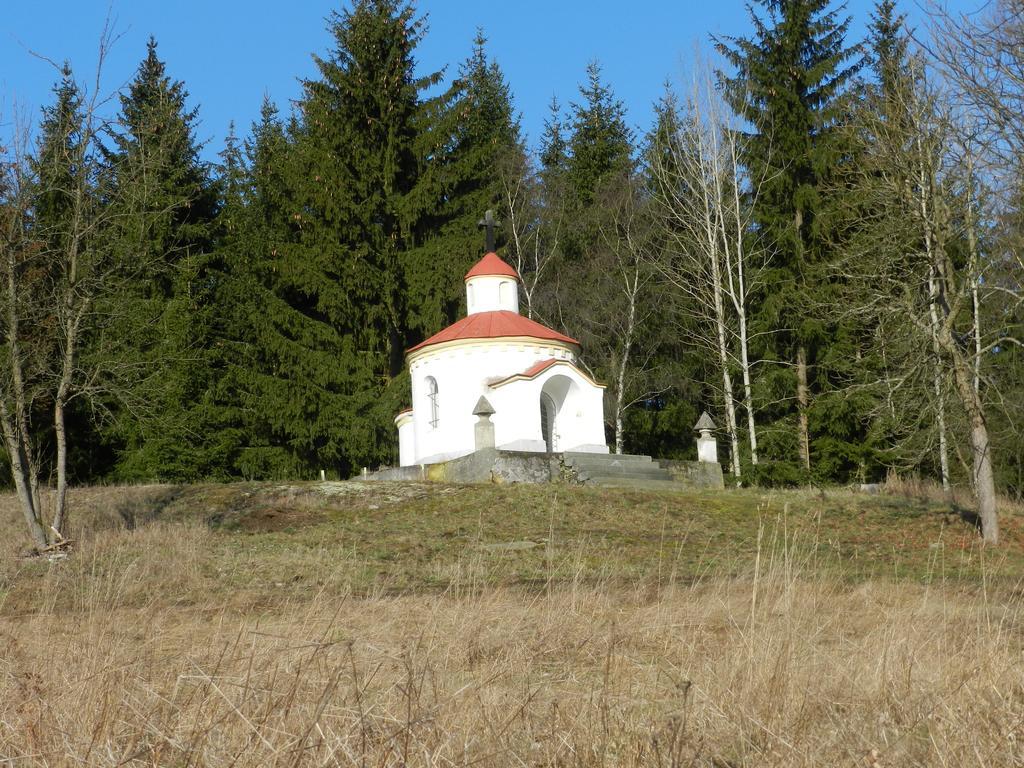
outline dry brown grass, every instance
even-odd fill
[[[954,485],[948,491],[944,490],[940,482],[933,479],[914,474],[901,474],[891,471],[880,488],[885,494],[937,504],[950,503],[957,508],[965,511],[974,509],[975,504],[972,491],[969,487]],[[1011,514],[1017,516],[1024,514],[1024,504],[1003,494],[998,497],[997,505],[1001,514]]]
[[[354,594],[330,575],[331,559],[345,560],[345,553],[310,553],[307,567],[328,570],[318,591],[271,603],[208,589],[220,576],[233,585],[250,561],[208,558],[210,532],[195,521],[156,522],[128,531],[113,524],[86,540],[73,558],[33,577],[35,595],[73,594],[72,603],[43,599],[34,609],[0,617],[0,755],[12,765],[294,766],[298,765],[791,766],[1007,766],[1024,764],[1024,621],[1021,590],[975,582],[844,581],[781,519],[762,525],[754,558],[744,576],[708,576],[686,585],[672,578],[597,582],[569,578],[534,588],[495,586],[487,577],[487,558],[470,549],[447,568],[444,593]],[[586,552],[568,552],[564,562],[584,562]]]

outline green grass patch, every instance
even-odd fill
[[[795,568],[825,573],[849,582],[884,579],[1014,584],[1024,570],[1024,538],[1019,514],[1003,514],[1003,546],[985,551],[975,529],[950,505],[903,497],[862,495],[844,491],[777,491],[743,490],[658,492],[548,485],[476,486],[352,482],[348,483],[249,483],[125,489],[83,489],[73,498],[78,549],[69,560],[51,564],[11,558],[0,578],[0,612],[18,612],[38,603],[42,592],[53,605],[75,605],[83,589],[105,589],[119,604],[199,602],[216,593],[229,605],[274,605],[328,595],[448,591],[460,593],[494,585],[540,588],[561,583],[688,584],[701,580],[751,575],[759,558],[789,558]],[[2,514],[12,516],[16,507],[9,498]]]

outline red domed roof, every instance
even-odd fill
[[[515,269],[502,260],[495,252],[489,252],[469,270],[465,276],[465,280],[476,277],[489,276],[507,276],[519,279],[519,276]]]
[[[525,337],[577,345],[578,341],[512,311],[491,311],[472,314],[460,320],[407,351],[411,353],[429,346],[457,340],[490,339],[513,337]]]

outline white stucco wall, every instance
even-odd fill
[[[583,449],[607,452],[603,424],[603,389],[593,384],[570,365],[554,365],[532,380],[516,380],[493,388],[489,385],[499,379],[522,373],[538,362],[549,359],[574,362],[574,354],[570,346],[530,339],[491,339],[459,343],[426,350],[414,356],[410,364],[414,421],[412,458],[408,463],[432,463],[471,453],[474,449],[474,425],[478,419],[471,414],[480,396],[485,396],[495,409],[493,420],[497,447],[506,449],[544,451],[540,414],[540,395],[546,383],[561,407],[556,421],[557,450]],[[438,425],[431,427],[428,377],[434,377],[438,386]],[[402,464],[406,465],[407,454],[402,453]]]
[[[515,279],[507,276],[479,276],[466,280],[467,304],[467,315],[483,312],[504,310],[519,313],[518,284]]]
[[[488,397],[497,412],[491,419],[496,423],[496,446],[510,450],[545,451],[541,420],[541,394],[547,392],[556,408],[553,436],[553,450],[557,452],[570,451],[608,452],[604,434],[603,411],[603,388],[596,386],[572,365],[553,365],[535,378],[513,381],[492,389]]]
[[[415,436],[414,413],[411,411],[405,411],[396,417],[395,422],[398,430],[399,444],[399,452],[400,466],[408,466],[416,463],[415,446]]]

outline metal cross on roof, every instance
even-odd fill
[[[495,218],[493,210],[488,209],[485,214],[484,218],[478,222],[478,227],[485,228],[486,252],[490,253],[495,251],[495,230],[500,222]]]

